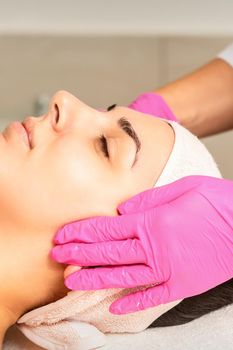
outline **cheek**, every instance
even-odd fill
[[[93,150],[73,142],[58,142],[45,149],[38,149],[33,152],[23,159],[16,157],[12,163],[13,156],[11,159],[5,175],[1,177],[0,182],[1,193],[0,196],[1,202],[0,206],[1,212],[0,217],[11,217],[18,227],[19,226],[43,230],[55,229],[68,222],[92,216],[101,215],[115,215],[117,205],[134,193],[134,187],[131,181],[126,181],[127,176],[119,172],[111,170],[99,157]]]
[[[52,229],[73,220],[81,218],[92,213],[91,209],[98,201],[95,189],[98,188],[97,184],[104,188],[100,183],[101,178],[104,182],[104,169],[99,166],[93,154],[80,146],[77,151],[77,145],[70,143],[58,142],[45,149],[38,149],[24,157],[20,155],[10,157],[4,161],[4,171],[1,172],[0,183],[0,219],[11,218],[12,222],[19,227],[23,227],[45,229]]]
[[[77,217],[82,214],[82,206],[85,206],[86,202],[90,202],[91,196],[94,201],[95,192],[93,191],[93,187],[96,183],[100,175],[100,171],[95,164],[92,154],[88,154],[87,150],[79,148],[79,151],[75,151],[74,147],[69,147],[69,151],[66,151],[67,148],[58,146],[46,154],[46,157],[41,158],[41,170],[39,170],[41,175],[41,184],[42,190],[49,192],[48,204],[50,203],[53,209],[54,215],[61,220],[66,220],[75,216]]]
[[[92,149],[77,144],[60,142],[43,152],[36,154],[28,162],[26,173],[27,179],[27,195],[29,198],[28,202],[35,203],[38,208],[42,208],[36,214],[40,216],[40,221],[51,223],[51,225],[57,224],[59,226],[73,220],[95,215],[101,208],[102,202],[106,203],[109,196],[108,184],[112,183],[111,175],[105,164],[100,161]]]

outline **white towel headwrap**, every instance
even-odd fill
[[[53,303],[39,308],[27,313],[18,320],[18,327],[30,340],[42,347],[49,350],[84,350],[96,348],[105,344],[105,338],[104,333],[138,332],[145,329],[157,318],[180,302],[180,301],[173,302],[133,313],[124,315],[113,315],[108,310],[111,303],[120,297],[144,287],[129,289],[113,289],[93,291],[70,291],[67,296]],[[221,177],[221,175],[214,160],[205,147],[195,136],[176,122],[171,121],[167,122],[173,127],[175,134],[175,141],[172,152],[162,173],[156,183],[155,187],[170,183],[182,177],[190,175],[205,175]]]

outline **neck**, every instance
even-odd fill
[[[28,311],[42,305],[47,304],[64,296],[67,292],[63,280],[63,272],[64,268],[50,259],[49,254],[52,244],[52,240],[55,232],[28,232],[25,228],[22,233],[13,228],[12,225],[0,225],[0,253],[1,257],[0,272],[0,282],[1,286],[0,295],[0,315],[1,321],[0,326],[0,330],[3,337],[7,328],[16,322],[18,318]]]
[[[17,319],[15,313],[11,313],[13,312],[4,307],[0,307],[0,349],[2,349],[3,340],[6,332],[9,327],[15,323]]]

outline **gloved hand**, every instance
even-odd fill
[[[168,105],[165,101],[162,96],[159,95],[152,92],[147,92],[140,94],[135,100],[128,105],[128,108],[130,108],[140,112],[152,115],[156,117],[161,117],[165,119],[179,122],[178,121],[176,117],[173,113]]]
[[[202,293],[233,277],[233,181],[205,176],[188,176],[170,184],[142,192],[119,206],[118,210],[121,215],[112,217],[98,217],[79,221],[66,225],[58,231],[55,240],[57,246],[52,249],[52,257],[58,262],[83,266],[98,266],[98,268],[82,269],[68,276],[65,281],[66,286],[73,290],[94,290],[108,288],[125,288],[157,283],[157,285],[124,297],[111,304],[110,309],[111,313],[122,314],[137,311],[161,304],[185,298]]]

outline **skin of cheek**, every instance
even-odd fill
[[[19,161],[15,161],[17,155],[9,155],[7,175],[0,185],[3,190],[1,193],[2,203],[4,203],[3,211],[7,217],[11,217],[17,227],[22,228],[26,226],[28,229],[46,231],[56,230],[65,223],[92,216],[101,215],[116,215],[116,207],[128,192],[127,188],[126,173],[123,175],[116,172],[111,172],[109,166],[104,162],[99,160],[92,150],[88,153],[87,148],[80,142],[77,146],[77,140],[69,137],[65,138],[61,138],[55,143],[46,148],[37,150]]]

